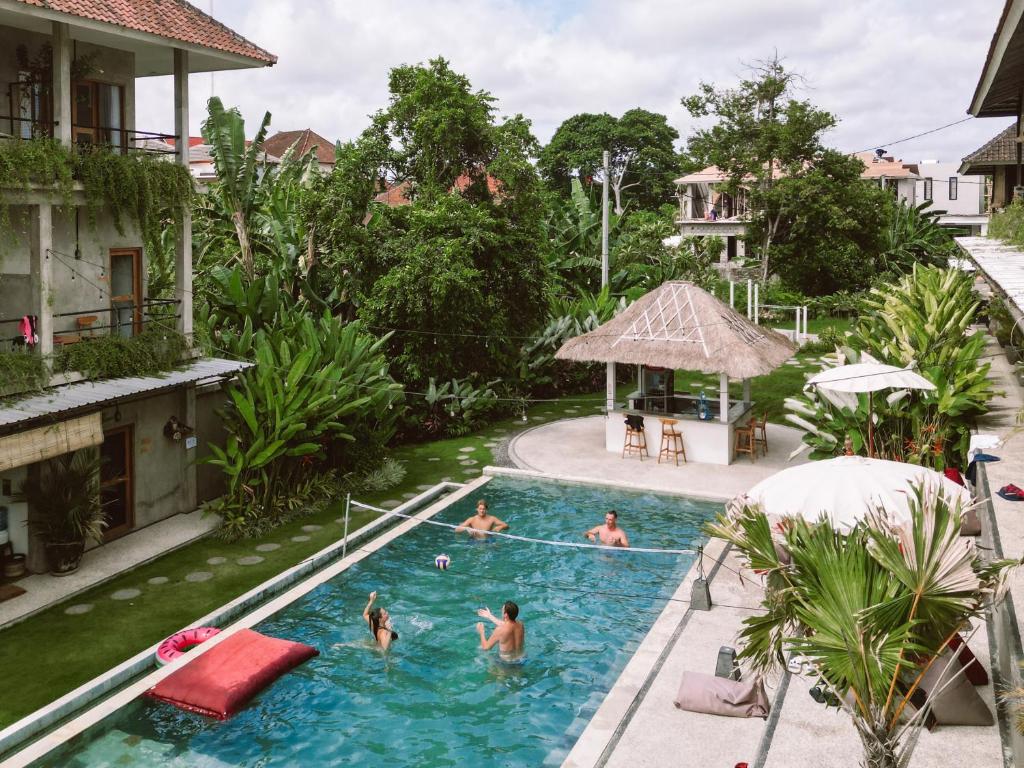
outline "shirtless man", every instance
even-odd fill
[[[485,538],[485,533],[490,531],[499,532],[509,528],[508,524],[489,513],[486,501],[482,499],[477,502],[476,514],[466,520],[455,529],[456,533],[467,531],[475,538]]]
[[[477,611],[477,615],[494,623],[496,627],[489,638],[486,637],[484,625],[481,621],[475,625],[480,638],[480,647],[484,650],[490,650],[495,644],[499,644],[499,656],[505,660],[513,660],[521,656],[523,652],[525,631],[523,623],[517,620],[519,610],[517,605],[511,601],[506,601],[503,606],[503,613],[501,621],[487,608],[482,608]]]
[[[618,527],[617,520],[618,516],[616,510],[611,510],[605,514],[605,523],[591,529],[584,534],[590,541],[595,541],[596,537],[603,545],[629,548],[629,543],[628,538],[624,530]]]

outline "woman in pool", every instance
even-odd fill
[[[398,633],[391,628],[390,617],[386,609],[379,607],[372,607],[377,595],[376,590],[370,593],[368,602],[362,614],[363,618],[367,623],[370,631],[375,641],[382,649],[387,650],[393,642],[398,639]]]

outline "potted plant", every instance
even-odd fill
[[[45,546],[48,566],[52,574],[60,576],[73,573],[79,566],[88,540],[99,540],[106,525],[106,518],[100,498],[100,454],[95,448],[85,448],[41,462],[36,472],[30,474],[20,490],[20,496],[36,513],[36,518],[29,523],[33,532],[41,538]]]

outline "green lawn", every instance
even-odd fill
[[[58,605],[0,633],[0,680],[4,680],[4,690],[18,694],[0,696],[0,729],[21,718],[337,540],[344,527],[336,521],[342,511],[340,502],[323,511],[291,522],[267,535],[263,540],[227,544],[212,538],[200,540],[73,598],[72,604],[91,603],[95,608],[81,616],[63,613],[68,604]],[[494,457],[488,446],[517,431],[560,418],[598,414],[603,406],[602,393],[564,397],[556,402],[536,403],[529,410],[525,424],[520,417],[499,421],[470,436],[397,447],[391,455],[404,463],[408,474],[399,486],[388,491],[360,495],[360,500],[373,504],[419,492],[418,486],[434,485],[444,477],[459,482],[473,479]],[[786,364],[770,375],[752,380],[752,396],[773,420],[780,420],[783,398],[801,389],[806,371]],[[717,376],[679,372],[676,388],[687,391],[694,382],[707,387],[709,397],[717,396]],[[143,590],[137,598],[117,602],[110,597],[116,590],[133,588]],[[207,570],[215,575],[204,582],[186,582],[187,573]],[[352,530],[372,520],[372,515],[362,511],[352,515]],[[237,558],[256,554],[264,558],[263,562],[249,566],[236,565]],[[619,385],[617,393],[620,400],[636,388],[631,380]],[[261,542],[280,543],[278,550],[257,553],[254,548]],[[302,525],[321,524],[320,531],[303,532]],[[166,577],[167,583],[150,585],[149,578]],[[210,558],[226,558],[226,562],[215,566],[207,563]],[[292,536],[310,536],[309,542],[292,542]],[[468,457],[478,463],[469,467],[459,463]],[[740,395],[740,385],[735,383],[732,395]]]

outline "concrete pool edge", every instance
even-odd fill
[[[689,603],[692,586],[700,570],[700,560],[696,559],[609,691],[562,763],[562,768],[597,768],[604,765],[617,746],[618,740],[649,687],[649,680],[658,673],[666,655],[678,640],[679,628],[685,624],[691,612]],[[712,580],[720,560],[724,559],[728,544],[721,539],[710,539],[704,549],[705,565],[709,566],[708,580]]]
[[[178,661],[139,677],[152,667],[157,643],[0,732],[0,757],[5,768],[24,766],[40,758],[131,701],[157,682],[243,628],[253,626],[381,547],[490,481],[491,477],[483,476],[465,484],[447,482],[438,484],[401,505],[391,512],[408,513],[429,504],[412,518],[404,520],[391,514],[381,516],[343,538],[188,625],[229,624],[222,632]],[[342,558],[337,558],[344,546],[351,550]]]
[[[597,486],[641,493],[648,493],[660,496],[675,496],[710,502],[726,502],[733,498],[734,494],[708,494],[683,488],[673,489],[652,488],[642,484],[598,478],[589,478],[551,473],[530,469],[507,467],[485,466],[483,470],[484,476],[496,476],[525,479],[535,479],[573,485]]]

